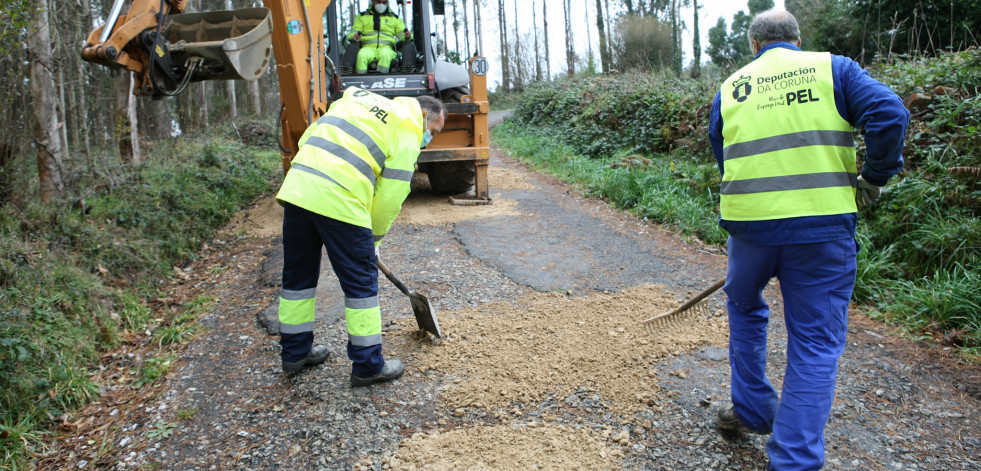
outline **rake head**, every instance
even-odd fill
[[[648,334],[655,335],[661,332],[679,327],[681,325],[695,321],[699,318],[707,317],[709,311],[708,302],[704,300],[686,309],[678,308],[668,312],[655,316],[644,321],[644,327]]]

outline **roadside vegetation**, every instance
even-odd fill
[[[981,231],[981,102],[977,85],[981,80],[981,53],[976,48],[960,52],[877,64],[869,69],[874,76],[891,86],[902,97],[917,96],[904,154],[906,169],[889,183],[875,209],[861,211],[857,240],[862,244],[854,301],[870,308],[872,316],[901,327],[914,338],[931,339],[960,349],[966,358],[978,359],[981,352]],[[513,155],[578,186],[585,194],[599,197],[642,218],[670,227],[688,237],[724,248],[726,233],[717,227],[720,177],[707,137],[708,112],[719,81],[681,79],[666,75],[625,74],[609,76],[583,76],[533,85],[525,90],[512,116],[492,133],[496,144]],[[859,161],[865,148],[859,132]]]
[[[0,207],[0,376],[0,469],[19,469],[49,441],[52,427],[63,421],[76,408],[100,396],[100,386],[89,379],[103,355],[123,343],[152,345],[155,352],[127,372],[135,389],[151,383],[165,375],[176,357],[172,347],[185,343],[201,330],[195,320],[214,303],[209,298],[196,299],[167,316],[148,307],[162,295],[161,288],[177,267],[193,259],[200,248],[243,205],[271,190],[273,179],[280,174],[280,158],[273,146],[250,147],[237,141],[234,130],[221,135],[208,134],[154,145],[150,163],[125,165],[112,157],[69,182],[68,198],[49,205],[31,199]],[[26,154],[15,182],[27,195],[37,178]]]

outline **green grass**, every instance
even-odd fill
[[[938,270],[932,275],[913,281],[896,281],[891,286],[892,296],[889,303],[877,317],[904,328],[914,336],[930,338],[960,347],[967,353],[975,356],[981,354],[981,289],[981,275],[976,268],[968,268],[958,264],[948,270]]]
[[[162,350],[140,365],[136,386],[152,383],[165,375],[175,357],[166,350],[187,341],[201,330],[195,319],[212,306],[211,298],[197,298],[167,320],[157,320],[145,301],[160,296],[160,285],[173,274],[173,267],[191,261],[205,241],[242,206],[272,189],[273,180],[280,175],[280,157],[275,151],[249,147],[221,136],[156,144],[142,165],[129,166],[108,162],[116,167],[111,182],[88,175],[75,181],[72,194],[66,201],[43,205],[33,200],[20,208],[10,205],[0,207],[0,425],[0,469],[27,467],[52,425],[51,418],[61,416],[98,397],[99,388],[90,378],[102,354],[116,348],[120,338],[153,329],[153,340]],[[85,210],[67,202],[84,198]]]
[[[45,447],[44,443],[49,432],[43,430],[47,427],[37,422],[41,419],[33,415],[27,414],[16,417],[6,413],[0,420],[0,467],[13,470],[24,469],[32,469],[25,465],[25,456],[30,456],[42,452]]]
[[[180,409],[176,411],[176,415],[178,419],[184,421],[191,420],[198,415],[199,409],[195,407],[185,409]]]
[[[135,387],[141,387],[153,383],[168,373],[173,368],[173,362],[177,356],[173,353],[158,352],[158,356],[151,357],[144,360],[139,372],[139,377],[134,384]]]
[[[193,299],[182,307],[180,311],[165,325],[159,327],[152,334],[159,347],[173,345],[185,344],[204,329],[200,324],[195,323],[205,312],[213,308],[215,301],[213,297],[200,296]]]

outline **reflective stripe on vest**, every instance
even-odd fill
[[[724,175],[721,187],[721,218],[728,220],[768,220],[855,212],[854,188],[857,175],[851,125],[840,116],[835,105],[830,54],[801,52],[778,47],[768,51],[727,79],[721,89],[724,145],[723,154]]]
[[[370,228],[369,217],[363,211],[371,212],[376,181],[380,177],[386,178],[390,175],[399,180],[405,179],[407,175],[397,170],[389,171],[385,168],[388,149],[405,120],[416,119],[417,109],[400,102],[360,89],[352,87],[345,90],[343,97],[333,102],[328,112],[306,131],[300,142],[300,149],[291,164],[293,168],[321,178],[346,190],[358,203],[316,196],[323,194],[321,188],[324,182],[313,178],[287,178],[281,191],[296,200],[301,197],[307,201],[292,202],[322,215]]]
[[[318,136],[311,136],[304,144],[313,146],[323,150],[334,156],[338,157],[352,166],[356,169],[370,181],[372,186],[376,183],[376,177],[373,168],[359,156],[353,152],[339,145]]]
[[[367,32],[362,35],[362,43],[366,45],[371,46],[369,43],[373,41],[375,46],[379,46],[382,45],[394,48],[398,42],[396,37],[383,32],[371,31],[372,32]]]
[[[363,144],[375,160],[380,168],[384,168],[386,157],[380,147],[367,133],[340,117],[328,115],[322,116],[316,123],[323,125],[332,125],[342,130]]]

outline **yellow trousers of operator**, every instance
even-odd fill
[[[378,63],[377,68],[380,73],[389,73],[391,62],[396,58],[397,54],[395,50],[389,46],[385,45],[363,45],[359,50],[356,61],[356,73],[363,74],[367,72],[368,66],[373,60],[377,59]]]

